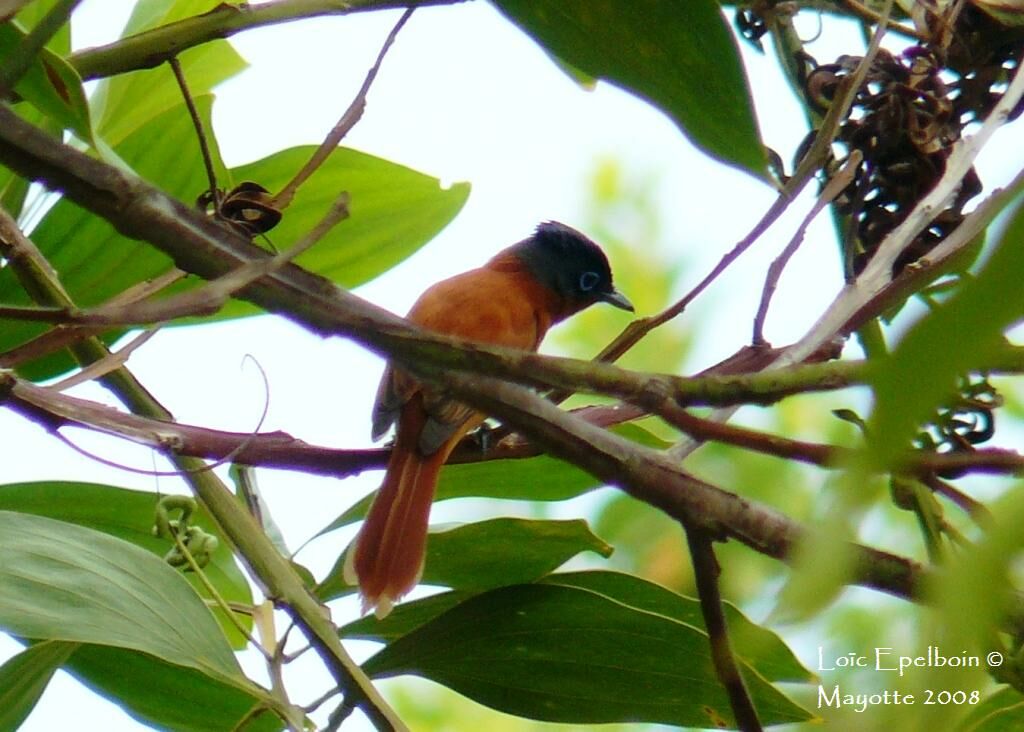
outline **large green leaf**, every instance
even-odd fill
[[[530,582],[545,576],[582,551],[592,551],[607,557],[613,549],[592,533],[584,520],[557,521],[510,518],[497,518],[431,532],[428,537],[424,572],[421,580],[424,584],[441,585],[460,590],[479,591],[504,585]],[[355,591],[342,579],[345,556],[351,547],[341,557],[317,591],[322,600],[327,600]]]
[[[47,641],[25,649],[0,666],[0,730],[17,730],[32,711],[56,670],[63,664],[74,651],[78,644],[55,641]]]
[[[436,179],[401,165],[348,148],[337,148],[325,162],[300,188],[279,226],[271,232],[272,239],[280,245],[294,243],[315,226],[343,191],[350,193],[350,217],[328,234],[313,248],[297,259],[299,264],[348,288],[365,283],[406,258],[431,239],[455,217],[466,201],[470,188],[469,183],[457,183],[445,190]],[[302,146],[284,150],[261,160],[232,169],[235,181],[253,180],[272,191],[280,190],[309,159],[316,146]]]
[[[0,510],[45,516],[83,526],[123,539],[162,557],[171,547],[169,540],[155,537],[152,532],[155,510],[161,495],[119,488],[107,485],[77,482],[34,482],[0,486]],[[207,578],[226,601],[249,605],[253,602],[250,586],[236,563],[227,542],[223,541],[211,555],[210,563],[203,570]],[[235,648],[243,648],[248,640],[239,633],[234,624],[219,609],[214,612]],[[216,533],[215,525],[201,507],[193,516],[192,523],[210,533]],[[186,576],[200,595],[208,597],[207,589],[191,572]],[[252,627],[250,616],[237,615],[243,626]]]
[[[59,123],[62,128],[73,130],[80,138],[87,141],[93,139],[88,106],[80,79],[74,69],[60,56],[44,47],[15,86],[16,93],[53,121]],[[13,21],[0,24],[0,59],[16,51],[25,37],[24,31]]]
[[[242,688],[250,688],[212,614],[182,576],[152,554],[129,543],[94,530],[39,516],[0,511],[0,599],[0,629],[25,638],[102,644],[141,651],[180,666],[188,667]]]
[[[477,595],[392,642],[363,665],[374,679],[410,673],[432,679],[488,706],[522,717],[569,723],[654,722],[684,726],[711,727],[734,724],[729,702],[713,670],[706,634],[692,626],[658,614],[630,607],[597,593],[575,587],[537,584],[509,586]],[[786,698],[754,671],[744,665],[744,677],[764,724],[792,723],[812,718],[810,714]]]
[[[133,717],[146,724],[177,732],[221,732],[225,730],[243,729],[247,732],[279,730],[283,726],[274,713],[266,709],[253,718],[247,716],[259,706],[267,706],[269,694],[254,689],[247,691],[212,678],[193,669],[176,666],[144,653],[99,645],[82,645],[65,665],[65,669],[98,693],[115,701]],[[242,728],[237,727],[244,718],[248,719]]]
[[[950,299],[936,308],[911,328],[892,354],[872,371],[876,403],[868,424],[872,457],[879,464],[888,465],[906,449],[919,426],[945,400],[953,395],[958,377],[986,362],[1004,342],[1003,331],[1024,317],[1024,246],[1024,204],[1019,204],[997,242],[990,258],[976,277],[972,278]]]
[[[761,177],[765,176],[766,156],[760,139],[749,90],[738,48],[715,0],[630,0],[492,0],[497,7],[550,53],[591,77],[605,80],[637,95],[665,112],[696,145],[714,157]]]
[[[680,595],[657,584],[636,576],[619,572],[603,571],[584,571],[552,574],[542,582],[575,587],[592,591],[633,608],[665,616],[703,630],[704,620],[698,599]],[[808,682],[814,680],[814,675],[804,667],[785,643],[777,634],[752,622],[731,603],[725,602],[723,606],[735,655],[769,681]]]
[[[618,572],[596,570],[552,574],[540,580],[545,584],[573,587],[594,592],[629,607],[667,617],[689,626],[703,630],[704,626],[699,600],[678,594],[642,578]],[[769,681],[811,682],[814,677],[800,662],[777,634],[753,623],[734,606],[726,602],[724,607],[732,643],[737,657]],[[464,591],[453,591],[398,605],[384,620],[370,615],[344,626],[340,631],[342,636],[390,643],[433,620],[441,614],[472,597],[475,593]]]
[[[243,719],[247,719],[244,729],[251,732],[277,730],[283,726],[268,706],[271,701],[265,694],[245,691],[189,668],[174,665],[141,652],[106,646],[55,641],[43,641],[27,648],[0,667],[0,730],[16,730],[32,709],[55,671],[61,667],[93,690],[117,703],[135,718],[144,723],[179,732],[217,732],[236,728]],[[262,706],[264,711],[257,715],[254,710]]]
[[[182,96],[173,72],[166,63],[155,68],[135,71],[102,80],[92,98],[97,131],[107,143],[116,147],[123,139],[157,115],[182,104]],[[192,96],[206,95],[217,85],[239,73],[248,65],[227,41],[214,41],[185,50],[178,58]],[[168,23],[205,12],[219,4],[214,0],[146,0],[137,3],[122,36],[132,35]],[[211,138],[213,128],[208,119],[203,127]]]
[[[544,455],[531,458],[487,461],[445,466],[441,472],[435,496],[435,501],[466,497],[476,497],[513,500],[556,501],[568,500],[602,486],[601,481],[569,463]],[[354,504],[320,531],[319,536],[365,518],[376,492],[372,493]],[[646,446],[662,449],[668,445],[644,428],[631,424],[622,424],[614,427],[611,431]]]

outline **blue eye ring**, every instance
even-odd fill
[[[587,292],[595,288],[600,280],[600,275],[595,272],[589,271],[584,273],[580,276],[579,283],[580,291]]]

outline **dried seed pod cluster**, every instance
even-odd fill
[[[939,409],[934,420],[923,427],[914,440],[914,445],[919,449],[943,453],[969,451],[992,438],[995,433],[995,409],[1003,405],[1003,398],[985,376],[969,376],[961,379],[957,393],[949,403]],[[940,477],[957,477],[956,471]]]
[[[888,233],[903,221],[919,200],[933,188],[943,173],[953,145],[962,136],[965,126],[984,118],[999,100],[1008,80],[1021,61],[1024,37],[1018,28],[1007,30],[973,6],[966,6],[950,32],[939,33],[948,45],[919,44],[898,55],[882,50],[875,57],[835,140],[844,155],[855,149],[862,153],[863,161],[855,179],[836,203],[850,220],[844,243],[848,250],[852,273],[858,273]],[[962,221],[964,205],[982,190],[981,181],[972,168],[951,204],[904,250],[894,264],[894,275],[933,249]],[[855,56],[842,56],[833,63],[816,66],[806,75],[805,88],[808,100],[823,110],[832,102],[843,79],[853,73],[862,59]],[[826,175],[839,167],[835,164],[826,168]]]

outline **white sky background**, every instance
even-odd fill
[[[473,189],[465,209],[445,231],[408,261],[357,293],[400,314],[430,282],[480,264],[496,251],[526,236],[539,221],[553,219],[579,226],[589,177],[599,156],[615,157],[627,176],[656,178],[665,252],[690,264],[682,283],[689,288],[755,223],[774,198],[767,186],[707,158],[693,148],[668,118],[643,102],[605,84],[584,93],[532,42],[483,1],[417,11],[399,36],[370,93],[367,111],[345,144],[451,181],[471,181]],[[263,407],[264,393],[260,375],[242,359],[250,353],[266,372],[270,385],[270,409],[264,430],[280,429],[313,443],[349,447],[369,445],[369,412],[381,361],[339,338],[325,342],[278,318],[262,317],[216,325],[163,331],[132,357],[129,367],[181,421],[223,429],[251,431]],[[319,142],[348,104],[398,15],[398,11],[319,19],[243,33],[231,41],[253,67],[217,90],[214,121],[226,163],[237,165],[293,145]],[[702,317],[693,367],[704,367],[746,343],[766,267],[791,234],[797,219],[791,214],[706,295],[715,308],[694,308]],[[115,471],[81,457],[20,418],[0,410],[0,432],[16,436],[16,454],[4,456],[4,482],[50,479],[89,480],[164,492],[188,492],[182,481]],[[823,216],[788,269],[774,300],[767,331],[770,340],[781,345],[801,336],[841,286],[828,222]],[[346,481],[261,470],[260,487],[293,549],[380,480],[376,474]],[[127,730],[143,728],[114,706],[86,691],[64,674],[58,674],[23,729],[33,732],[65,728]],[[743,45],[765,140],[788,162],[805,131],[802,118],[772,59],[760,58]],[[113,41],[133,3],[128,0],[87,0],[80,6],[76,47]],[[114,460],[143,468],[167,469],[146,451],[76,433],[79,442]],[[340,533],[299,556],[318,575],[326,571],[349,536]],[[1019,146],[981,167],[987,190],[1021,167],[1024,156]],[[824,39],[810,49],[823,60],[860,49],[858,34]],[[327,681],[321,674],[303,687],[302,702],[319,694]],[[74,393],[113,404],[102,389],[87,386]],[[15,643],[0,637],[0,660],[17,651]],[[452,508],[440,505],[434,519],[450,520]],[[689,312],[669,327],[691,328]],[[808,206],[794,206],[800,217]]]

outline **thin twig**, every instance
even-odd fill
[[[195,104],[179,61],[177,55],[170,58],[168,62],[173,72],[194,127],[197,137],[201,154],[208,180],[209,190],[213,200],[215,210],[219,210],[220,198],[211,152],[203,124]]]
[[[986,506],[956,488],[933,473],[922,477],[923,482],[934,492],[944,496],[960,508],[984,529],[993,526],[994,517]]]
[[[819,195],[811,209],[804,218],[789,242],[780,254],[770,265],[766,277],[759,306],[754,320],[752,344],[756,346],[766,344],[763,330],[771,300],[784,269],[803,241],[808,227],[824,208],[832,202],[854,179],[857,169],[864,158],[860,150],[854,150],[840,171],[833,176]]]
[[[328,722],[324,729],[324,732],[336,732],[340,729],[341,725],[351,714],[355,708],[354,704],[347,698],[342,700],[329,717]]]
[[[657,415],[676,428],[697,439],[714,441],[784,459],[797,461],[827,469],[844,469],[862,454],[855,449],[832,445],[802,441],[697,416],[681,408],[668,403],[655,410]],[[964,475],[969,473],[1019,475],[1024,474],[1024,456],[1015,451],[995,448],[943,453],[909,451],[901,456],[895,470],[901,473],[919,478],[972,514],[976,511],[968,496],[961,499],[958,491],[948,484],[934,485],[929,482],[935,474],[949,474]]]
[[[340,690],[336,686],[329,689],[319,697],[308,703],[303,706],[303,711],[308,714],[314,712],[321,706],[328,701],[339,694]]]
[[[739,730],[743,732],[761,732],[762,726],[733,654],[718,584],[720,568],[715,556],[712,536],[705,531],[689,527],[683,524],[694,570],[696,586],[709,642],[714,669],[719,680],[726,692]]]
[[[323,163],[337,147],[341,141],[362,117],[367,101],[367,96],[385,57],[400,31],[415,10],[414,6],[406,9],[388,35],[374,63],[369,70],[357,94],[328,135],[307,162],[272,200],[272,204],[280,209],[288,208],[297,190]]]
[[[261,414],[254,429],[249,433],[242,436],[231,449],[210,463],[198,464],[185,470],[179,468],[169,471],[159,471],[152,469],[140,469],[107,459],[78,445],[57,430],[61,425],[56,422],[50,424],[51,431],[67,445],[84,456],[107,466],[132,473],[157,477],[171,477],[208,472],[222,465],[234,462],[236,458],[247,450],[252,442],[256,440],[269,412],[269,386],[265,372],[256,364],[263,379],[265,398]],[[166,423],[161,423],[155,431],[160,435],[150,443],[153,447],[164,448],[168,446]],[[122,368],[124,359],[119,359],[108,357],[95,362],[82,371],[90,371],[96,364],[105,364],[100,376],[111,372],[106,362],[120,363]],[[115,429],[112,433],[127,439],[133,439],[138,433],[130,434],[118,433]],[[59,384],[49,387],[42,387],[46,391],[60,391]],[[175,445],[175,454],[188,455],[186,451],[180,449],[180,445]],[[139,420],[134,415],[122,415]],[[146,442],[141,440],[133,440],[137,442]]]
[[[386,466],[390,452],[389,448],[339,449],[311,445],[284,433],[228,432],[181,423],[160,421],[126,413],[95,402],[63,394],[29,383],[9,374],[0,374],[0,382],[7,406],[52,431],[68,425],[82,427],[158,449],[173,449],[177,454],[257,466],[298,470],[312,474],[346,477]],[[806,442],[702,418],[669,403],[663,403],[655,412],[674,427],[701,440],[712,440],[750,450],[831,469],[848,465],[855,456],[854,450],[837,446]],[[1024,475],[1024,456],[1008,449],[982,449],[942,454],[910,452],[899,469],[922,478],[934,473],[962,475],[969,473]],[[504,439],[484,453],[467,437],[448,461],[454,464],[533,457],[541,453],[538,448],[519,436]],[[609,407],[586,407],[570,412],[591,425],[604,426],[647,414],[635,409],[616,409]],[[955,501],[951,488],[937,490]]]
[[[825,122],[835,127],[833,135],[826,140],[829,149],[835,134],[846,116],[880,48],[885,32],[885,23],[878,23],[868,48],[853,73],[840,81],[841,99],[839,105],[835,101],[830,105]],[[785,363],[799,363],[835,336],[834,332],[816,334],[812,341],[810,334],[799,343],[787,349],[770,364],[769,368]],[[674,458],[681,461],[700,446],[699,442],[686,438],[669,449]],[[719,421],[728,421],[737,410],[734,406],[714,411],[713,418]],[[888,19],[893,5],[893,0],[887,0],[882,12],[883,18]],[[812,152],[821,140],[820,133],[811,146]],[[810,150],[804,160],[812,156]],[[873,257],[871,263],[878,258]],[[821,129],[825,129],[824,122]]]
[[[847,320],[838,330],[842,333],[850,333],[863,323],[903,301],[942,274],[951,261],[975,240],[1009,205],[1024,189],[1024,170],[1020,170],[1005,187],[995,189],[947,236],[936,247],[910,267],[906,267],[883,289],[874,296],[866,299],[861,307],[852,311]]]
[[[23,319],[42,322],[59,323],[59,327],[49,330],[26,342],[0,353],[0,368],[14,368],[23,364],[69,347],[91,337],[99,335],[108,330],[108,326],[85,326],[67,325],[69,309],[65,308],[24,308],[20,309],[4,305],[0,310],[2,317],[12,319]],[[135,301],[135,298],[121,298],[135,288],[130,288],[104,304],[113,304],[124,301]],[[147,286],[154,283],[142,283],[147,294],[139,297],[144,297],[162,290],[166,285],[151,288]],[[185,274],[179,270],[172,270],[175,281]]]
[[[158,332],[159,328],[152,328],[143,331],[122,347],[103,358],[88,365],[77,372],[48,387],[56,391],[64,391],[80,384],[100,378],[122,367],[126,364],[132,353],[151,339]]]

